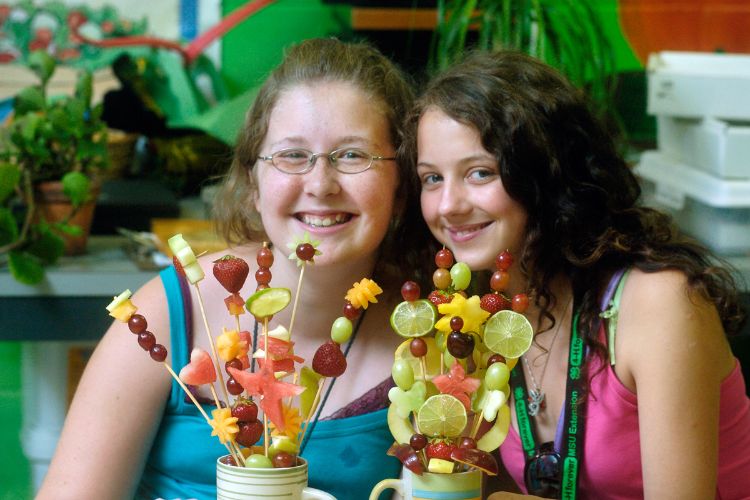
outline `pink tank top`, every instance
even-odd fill
[[[632,499],[643,498],[637,396],[619,381],[611,365],[607,362],[605,368],[597,373],[602,364],[601,358],[590,359],[591,366],[588,373],[596,373],[590,382],[590,395],[588,400],[582,464],[580,472],[578,499]],[[750,402],[738,360],[734,369],[721,385],[720,401],[719,461],[716,499],[729,500],[750,498]],[[525,461],[519,434],[512,425],[507,437],[500,449],[500,453],[504,466],[523,492],[526,493],[523,477]],[[601,335],[602,341],[607,337],[602,327]]]

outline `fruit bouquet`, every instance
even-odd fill
[[[286,468],[298,466],[302,442],[317,407],[326,380],[344,374],[347,363],[340,346],[348,341],[353,331],[352,321],[383,291],[375,282],[366,278],[354,284],[346,296],[342,315],[333,322],[330,340],[321,345],[314,354],[311,368],[300,365],[305,361],[294,354],[292,336],[298,293],[295,297],[289,327],[279,326],[269,331],[268,321],[292,302],[292,294],[288,288],[270,286],[274,253],[265,245],[257,252],[256,291],[245,301],[239,294],[249,273],[249,265],[242,259],[229,254],[213,262],[213,275],[229,293],[224,302],[232,327],[226,327],[215,339],[210,329],[199,285],[205,276],[190,245],[178,234],[168,240],[176,269],[195,288],[211,353],[196,347],[192,350],[189,363],[177,374],[166,361],[167,349],[156,342],[145,317],[138,314],[129,290],[124,291],[107,306],[110,315],[128,325],[130,331],[137,336],[138,343],[156,362],[161,362],[198,409],[210,427],[212,432],[227,449],[226,464],[246,468]],[[306,266],[314,263],[314,257],[321,253],[316,247],[318,243],[305,235],[287,246],[293,250],[288,258],[296,260],[300,270],[297,291],[301,290]],[[204,385],[209,388],[215,405],[210,417],[195,397],[192,388]],[[255,318],[261,330],[254,346],[250,332],[242,329],[240,318],[247,311]],[[222,393],[221,398],[213,387],[217,379]],[[251,355],[257,362],[257,369],[250,363]],[[262,438],[264,446],[255,446]]]
[[[471,282],[471,271],[464,262],[455,263],[451,251],[444,248],[436,253],[437,270],[433,274],[434,289],[426,298],[420,298],[420,287],[409,280],[400,288],[404,301],[397,305],[390,316],[392,329],[406,339],[396,350],[391,376],[396,384],[389,392],[388,424],[395,441],[388,453],[397,457],[412,474],[421,475],[425,472],[447,474],[478,469],[490,475],[497,475],[498,465],[492,454],[505,439],[510,423],[510,410],[508,404],[510,370],[531,345],[534,330],[522,312],[529,306],[527,294],[507,297],[504,292],[510,277],[509,272],[513,259],[507,250],[496,257],[496,270],[490,280],[491,293],[467,296],[466,290]]]

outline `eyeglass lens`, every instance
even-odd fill
[[[540,446],[540,449],[534,457],[526,463],[524,474],[525,483],[529,494],[541,497],[550,498],[559,498],[560,484],[561,456],[554,450],[552,443],[545,443]]]
[[[372,155],[358,149],[350,148],[337,150],[327,154],[323,153],[315,154],[309,151],[302,149],[295,149],[283,150],[273,154],[272,159],[273,164],[281,170],[291,173],[300,173],[310,170],[319,156],[328,157],[332,167],[341,172],[346,173],[357,173],[368,169],[373,159]]]

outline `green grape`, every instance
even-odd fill
[[[341,316],[336,319],[333,323],[331,329],[331,339],[338,344],[342,344],[348,341],[352,334],[353,326],[351,322],[348,318]]]
[[[487,368],[484,380],[488,390],[500,390],[509,383],[510,371],[505,363],[495,362]]]
[[[273,463],[269,458],[262,454],[253,454],[245,459],[245,467],[250,468],[273,468]]]
[[[394,381],[401,390],[408,391],[414,385],[414,373],[411,364],[406,359],[397,359],[392,366],[392,377]]]
[[[463,262],[458,262],[451,267],[450,272],[453,286],[455,290],[464,290],[469,286],[471,278],[471,271],[467,264]]]
[[[447,336],[446,332],[441,331],[437,331],[435,336],[436,346],[440,352],[445,352],[447,347]]]

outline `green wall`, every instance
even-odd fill
[[[31,483],[29,465],[22,452],[20,439],[21,419],[21,370],[20,366],[21,352],[21,346],[19,342],[0,342],[0,500],[17,500],[31,498]]]

